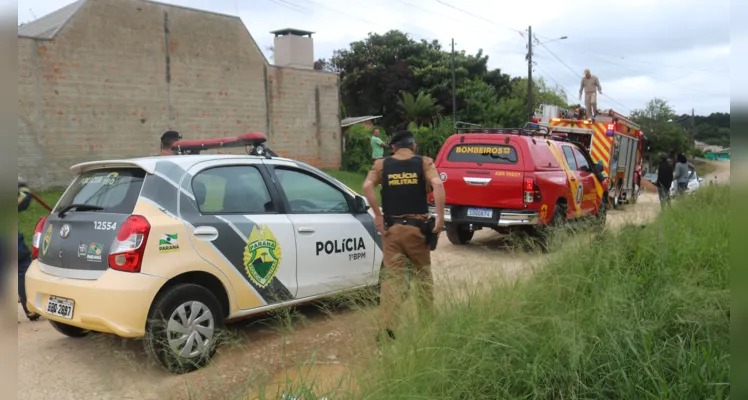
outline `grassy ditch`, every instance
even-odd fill
[[[510,283],[495,281],[490,292],[478,291],[467,297],[449,293],[440,303],[435,317],[412,319],[398,332],[398,339],[384,346],[382,357],[374,357],[339,377],[340,384],[326,384],[324,389],[297,377],[283,390],[293,398],[434,399],[562,399],[566,398],[611,399],[721,399],[730,397],[730,348],[729,187],[710,187],[677,202],[648,226],[628,226],[617,232],[603,233],[591,242],[561,252],[556,259],[534,273],[532,278]]]
[[[689,198],[674,204],[671,210],[660,215],[654,223],[644,227],[629,226],[618,233],[600,235],[593,245],[563,255],[556,261],[535,273],[533,278],[464,302],[447,302],[438,317],[410,327],[385,356],[378,368],[362,382],[363,397],[371,399],[414,398],[446,399],[511,398],[662,398],[681,399],[728,398],[730,393],[730,350],[729,187],[710,187]]]

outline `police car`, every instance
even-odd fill
[[[263,134],[248,134],[236,138],[177,142],[174,147],[178,155],[89,162],[71,167],[76,176],[50,214],[36,223],[32,250],[35,259],[25,276],[29,309],[44,315],[58,332],[71,337],[82,337],[92,330],[128,338],[144,338],[146,350],[168,370],[181,374],[204,366],[213,355],[225,321],[233,320],[281,307],[303,303],[348,290],[377,286],[382,258],[381,239],[376,233],[374,218],[365,199],[324,172],[302,162],[272,156]],[[238,146],[250,147],[249,155],[194,154],[202,150]]]

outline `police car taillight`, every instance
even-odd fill
[[[541,200],[540,190],[534,179],[530,177],[526,177],[523,182],[523,199],[525,203],[529,203],[538,202]]]
[[[142,264],[143,256],[151,227],[149,223],[145,217],[137,215],[132,215],[122,224],[112,245],[108,259],[109,267],[116,270],[135,273],[140,272]]]
[[[38,221],[35,227],[32,239],[32,259],[37,259],[38,257],[39,249],[41,245],[42,237],[42,230],[47,218],[47,215]]]

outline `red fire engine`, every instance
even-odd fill
[[[641,187],[641,179],[642,161],[646,138],[643,134],[640,127],[628,117],[613,110],[599,110],[594,120],[580,118],[581,114],[578,110],[568,110],[554,105],[542,104],[536,112],[532,122],[548,128],[549,135],[558,136],[566,135],[570,141],[581,143],[588,151],[593,161],[603,165],[605,173],[608,177],[608,190],[610,203],[615,207],[622,203],[636,203]]]

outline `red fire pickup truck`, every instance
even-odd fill
[[[547,236],[548,228],[592,219],[604,224],[607,194],[604,190],[602,167],[593,163],[589,155],[580,145],[549,136],[537,130],[472,128],[460,130],[446,140],[435,160],[435,165],[444,184],[446,195],[445,221],[448,239],[451,243],[460,245],[468,243],[477,229],[488,228],[504,233],[520,230],[540,239],[542,249],[548,250]]]

